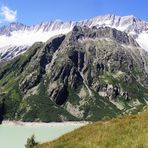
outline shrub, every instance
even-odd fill
[[[35,136],[33,134],[30,139],[29,137],[27,140],[27,145],[26,143],[25,148],[32,148],[38,144],[35,140]]]

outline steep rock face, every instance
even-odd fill
[[[66,35],[57,36],[49,40],[45,43],[36,43],[25,53],[9,62],[2,62],[2,66],[0,69],[0,82],[1,92],[5,94],[5,100],[4,102],[6,110],[4,118],[9,119],[13,119],[27,121],[52,121],[75,120],[95,120],[113,117],[119,114],[135,112],[147,104],[148,91],[147,89],[148,81],[147,72],[148,62],[146,58],[145,59],[147,53],[143,51],[132,37],[128,36],[127,34],[108,27],[102,27],[98,29],[95,27],[90,28],[86,27],[75,26],[71,32]],[[145,57],[141,55],[145,53]]]
[[[21,80],[20,86],[20,90],[25,93],[27,92],[27,90],[35,86],[40,83],[41,79],[42,79],[42,75],[45,74],[45,68],[47,64],[51,62],[52,56],[52,54],[56,51],[63,40],[64,40],[65,36],[61,36],[54,39],[51,39],[48,43],[44,45],[42,44],[36,47],[36,52],[35,54],[30,61],[30,62],[25,71],[22,72],[23,76]],[[41,48],[41,50],[37,50],[40,48]]]

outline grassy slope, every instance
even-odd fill
[[[148,109],[143,112],[137,115],[133,115],[127,116],[120,118],[120,117],[113,119],[109,121],[102,121],[87,125],[78,129],[73,132],[66,134],[58,139],[54,141],[38,145],[36,148],[74,148],[72,147],[81,148],[147,148],[148,146]]]

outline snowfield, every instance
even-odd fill
[[[139,34],[138,38],[136,40],[140,46],[148,52],[148,33],[144,32],[140,33],[142,34]]]

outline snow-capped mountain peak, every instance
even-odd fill
[[[15,31],[24,30],[28,28],[29,27],[23,24],[18,22],[12,22],[14,23],[10,23],[9,25],[1,27],[0,30],[0,35],[2,35],[11,36],[11,32]]]

